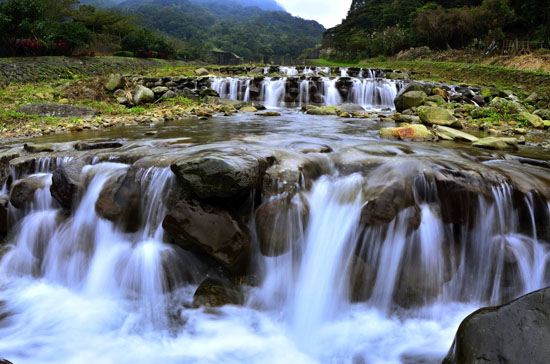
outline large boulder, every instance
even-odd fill
[[[339,107],[335,106],[330,106],[316,107],[311,105],[307,107],[307,109],[306,113],[310,115],[318,115],[322,116],[331,115],[337,115],[345,111]]]
[[[202,98],[209,97],[218,97],[220,96],[218,92],[210,88],[206,88],[200,91],[200,97]]]
[[[114,74],[110,75],[108,80],[105,85],[105,89],[108,91],[113,92],[117,90],[122,89],[125,87],[125,81],[123,77],[121,75],[117,74]]]
[[[208,278],[201,283],[195,292],[193,298],[193,306],[198,307],[202,306],[209,307],[220,307],[226,305],[241,305],[244,300],[243,295],[239,288],[233,284],[216,279]]]
[[[417,110],[418,115],[423,123],[430,125],[436,125],[449,126],[456,125],[457,120],[449,110],[443,108],[437,107],[424,106],[420,106]]]
[[[134,104],[138,105],[142,104],[151,103],[155,100],[155,96],[154,92],[150,89],[144,86],[140,85],[136,86],[133,92],[133,100]]]
[[[46,184],[43,176],[33,176],[25,178],[16,181],[12,184],[9,197],[10,198],[10,202],[14,207],[19,208],[23,206],[26,202],[30,202],[34,199],[34,195],[36,191],[40,189],[44,189],[46,186]]]
[[[122,141],[117,139],[100,138],[96,139],[76,142],[74,146],[75,149],[80,151],[85,150],[91,150],[111,148],[118,148],[123,146],[124,144]]]
[[[380,129],[379,132],[380,136],[386,138],[396,138],[402,140],[408,140],[412,139],[417,140],[432,140],[436,137],[423,125],[415,124],[416,125],[405,126],[403,127],[385,128]]]
[[[31,115],[35,115],[49,117],[65,117],[88,118],[92,118],[95,114],[95,110],[87,107],[82,107],[69,105],[65,104],[43,103],[38,103],[34,104],[28,104],[21,107],[16,111],[22,113]]]
[[[518,140],[515,138],[508,138],[490,137],[486,137],[488,138],[483,138],[472,144],[475,148],[476,147],[487,149],[509,151],[515,151],[519,150],[518,144]]]
[[[106,182],[95,204],[95,211],[101,217],[116,223],[127,232],[135,232],[139,230],[141,223],[141,186],[139,177],[137,176],[138,168],[130,168],[127,173],[116,176]]]
[[[468,316],[461,324],[458,330],[452,347],[442,364],[456,364],[485,363],[489,364],[514,363],[547,364],[550,357],[550,298],[550,289],[547,288],[524,296],[514,301],[501,306],[481,309]]]
[[[286,198],[277,198],[268,201],[261,206],[257,211],[255,217],[256,227],[260,245],[260,250],[263,255],[269,257],[279,256],[288,252],[291,248],[292,244],[298,240],[305,230],[308,218],[309,210],[307,206],[303,203],[298,204]]]
[[[182,159],[171,165],[171,169],[175,174],[178,180],[182,184],[200,198],[205,198],[218,197],[225,198],[237,196],[247,192],[254,188],[259,187],[266,169],[274,161],[266,156],[251,154],[247,154],[242,153],[234,154],[228,154],[212,152]]]
[[[400,94],[395,98],[394,102],[397,112],[401,112],[407,109],[409,109],[423,105],[426,101],[428,96],[424,91],[410,91]]]
[[[251,240],[249,232],[245,224],[226,210],[190,199],[184,199],[179,202],[166,216],[163,222],[163,227],[175,243],[185,249],[199,251],[211,257],[233,273],[242,273],[246,271],[250,252]]]
[[[60,205],[66,209],[71,209],[73,201],[80,188],[80,178],[82,170],[87,163],[84,159],[76,159],[62,164],[55,169],[52,176],[52,183],[50,187],[50,192],[52,196]]]
[[[461,142],[475,142],[479,140],[479,138],[467,133],[451,128],[443,126],[438,125],[434,127],[436,135],[441,139],[445,140],[449,140]]]

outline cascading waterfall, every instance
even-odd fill
[[[330,106],[342,104],[342,98],[340,94],[336,85],[337,79],[323,78],[324,94],[325,98],[324,100],[325,104]]]
[[[250,79],[244,79],[238,78],[228,77],[226,78],[215,78],[209,87],[216,91],[222,99],[223,98],[248,101],[243,99],[249,98],[250,93],[249,89],[250,85]]]
[[[368,80],[353,79],[353,86],[348,96],[348,102],[360,105],[366,108],[387,108],[391,109],[394,108],[394,99],[398,92],[396,83],[385,80],[374,80],[366,79]]]
[[[263,99],[266,107],[279,107],[284,106],[284,99],[285,95],[286,83],[287,78],[282,78],[275,80],[267,78],[262,82],[261,95],[263,95]]]
[[[309,94],[309,80],[306,79],[301,81],[300,86],[299,102],[299,106],[300,108],[304,105],[310,104],[309,103],[310,99]]]

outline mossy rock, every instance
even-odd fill
[[[452,112],[446,109],[438,107],[422,106],[417,109],[418,115],[423,123],[429,125],[438,125],[449,126],[456,125],[457,119],[452,113]]]
[[[531,127],[540,129],[544,128],[544,124],[543,119],[539,116],[525,112],[520,112],[516,117],[517,121]]]
[[[397,96],[394,102],[395,104],[396,110],[400,112],[409,109],[423,105],[426,101],[428,96],[424,91],[409,91],[404,93]]]
[[[434,136],[424,125],[418,124],[400,127],[392,128],[383,128],[379,130],[380,136],[386,138],[396,138],[402,140],[412,140],[410,139],[419,140],[432,140],[436,138]]]
[[[515,151],[519,150],[518,144],[518,140],[515,138],[506,138],[492,137],[488,137],[479,140],[471,145],[475,147],[494,150]]]

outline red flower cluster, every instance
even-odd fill
[[[42,49],[43,47],[41,43],[37,40],[23,39],[17,44],[18,48],[20,48],[25,51],[36,50]]]

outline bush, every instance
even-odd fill
[[[113,53],[114,56],[123,57],[132,57],[135,55],[131,52],[127,51],[118,51]]]

